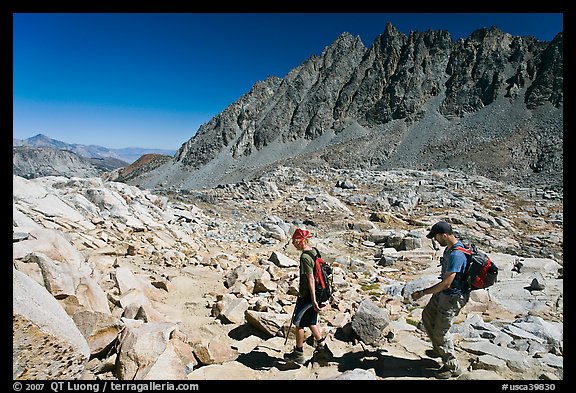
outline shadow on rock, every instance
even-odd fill
[[[265,333],[257,329],[248,323],[245,323],[233,329],[228,333],[229,337],[237,341],[240,341],[250,336],[255,336],[264,339],[264,340],[270,338]]]
[[[268,370],[273,367],[277,368],[278,370],[283,371],[299,368],[301,366],[293,363],[287,362],[282,358],[278,357],[273,357],[266,353],[256,350],[250,352],[245,354],[242,354],[235,360],[250,368],[256,370]]]
[[[361,352],[347,353],[340,357],[335,357],[330,361],[338,363],[338,371],[343,372],[359,368],[367,370],[373,369],[378,377],[433,377],[435,372],[439,367],[438,363],[431,359],[409,359],[388,355],[384,355],[376,351],[368,352],[369,351]]]

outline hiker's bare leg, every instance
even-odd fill
[[[322,338],[322,334],[320,328],[317,326],[319,325],[312,325],[311,324],[310,329],[316,341],[317,342],[321,340]]]
[[[303,348],[304,344],[305,335],[305,331],[304,328],[298,327],[296,331],[296,346],[299,348]]]

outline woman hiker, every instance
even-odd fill
[[[307,229],[297,228],[292,237],[292,243],[296,249],[302,252],[300,256],[299,279],[299,292],[294,311],[292,322],[296,328],[296,344],[292,352],[284,354],[284,359],[301,365],[305,362],[303,349],[305,338],[305,327],[309,327],[316,342],[316,348],[314,352],[313,359],[318,358],[322,358],[326,359],[330,357],[331,353],[325,342],[326,337],[322,337],[322,332],[317,324],[318,314],[321,310],[317,301],[315,293],[315,287],[314,270],[315,260],[311,257],[310,253],[317,257],[317,250],[309,244],[312,236]]]

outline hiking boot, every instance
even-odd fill
[[[444,379],[455,378],[461,375],[462,371],[460,367],[456,369],[452,370],[448,368],[445,365],[435,372],[435,378],[440,379]]]
[[[327,344],[323,344],[321,345],[319,344],[316,348],[313,355],[313,359],[320,362],[325,361],[327,361],[333,358],[333,354],[331,350],[328,348]]]
[[[427,357],[434,358],[438,358],[441,356],[433,349],[427,349],[425,352],[425,354]]]
[[[287,361],[288,361],[302,365],[305,361],[304,356],[304,352],[295,348],[294,348],[292,352],[284,354],[283,358]]]

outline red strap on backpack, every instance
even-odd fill
[[[326,284],[325,284],[324,280],[320,263],[321,263],[321,258],[315,258],[315,276],[317,277],[320,284],[322,288],[325,288]]]
[[[467,249],[460,246],[455,246],[451,249],[453,250],[457,250],[469,255],[472,254],[472,250],[471,249]]]

